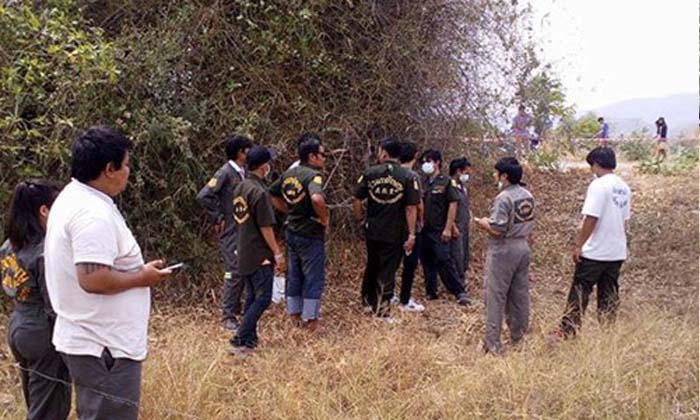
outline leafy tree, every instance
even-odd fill
[[[566,106],[566,98],[561,81],[552,74],[549,66],[545,66],[539,71],[535,72],[535,74],[526,81],[520,85],[516,98],[519,104],[525,105],[528,110],[532,114],[535,133],[540,137],[544,137],[553,127],[554,123],[557,118],[570,117],[572,110]]]

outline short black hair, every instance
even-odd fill
[[[15,188],[11,199],[6,221],[5,235],[9,240],[14,252],[18,252],[27,245],[38,242],[43,238],[44,232],[39,219],[39,209],[44,205],[50,208],[61,190],[58,184],[42,180],[30,180],[18,183]]]
[[[311,132],[305,132],[298,136],[296,143],[297,145],[297,154],[299,155],[301,150],[301,146],[306,142],[311,141],[317,141],[321,144],[321,139],[319,135],[315,133]]]
[[[611,148],[607,147],[602,147],[600,146],[595,148],[589,152],[586,158],[586,162],[591,166],[598,164],[602,168],[611,170],[616,168],[616,159],[615,152]]]
[[[604,118],[602,117],[600,117],[596,120],[599,122],[603,122],[604,120]]]
[[[73,142],[71,150],[72,157],[71,170],[71,176],[81,182],[86,183],[97,179],[110,162],[116,170],[120,169],[125,158],[127,152],[131,147],[131,141],[122,133],[118,130],[103,126],[93,126],[78,136]]]
[[[272,155],[270,151],[266,147],[262,146],[253,146],[248,152],[246,162],[247,160],[248,170],[255,170],[272,160]]]
[[[402,153],[402,144],[397,138],[393,137],[386,137],[380,141],[380,148],[385,151],[386,151],[389,156],[393,159],[399,159]]]
[[[400,163],[406,163],[410,162],[416,158],[417,148],[415,144],[411,142],[406,141],[401,143],[401,153],[399,159]]]
[[[309,156],[312,154],[319,154],[322,143],[318,137],[311,137],[298,144],[298,155],[301,162],[308,162]]]
[[[249,149],[253,146],[253,142],[248,138],[244,136],[238,135],[233,135],[225,138],[225,152],[228,160],[235,160],[237,157],[239,152]]]
[[[439,151],[432,149],[425,152],[422,157],[422,162],[429,161],[429,160],[437,163],[440,164],[442,163],[442,155]]]
[[[498,160],[494,167],[499,174],[506,174],[508,181],[512,184],[520,184],[522,177],[522,168],[520,164],[516,158],[512,157],[505,157]]]
[[[466,157],[461,157],[451,161],[449,167],[449,175],[452,176],[459,170],[465,170],[466,168],[472,166]]]

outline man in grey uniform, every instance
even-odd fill
[[[469,179],[471,167],[470,163],[465,156],[451,161],[449,169],[450,177],[458,184],[459,198],[453,233],[453,238],[450,244],[450,250],[454,260],[459,276],[459,280],[463,287],[466,287],[466,275],[469,265],[469,239],[470,209],[469,196],[466,185]]]
[[[210,222],[214,225],[219,237],[220,248],[224,265],[224,286],[222,302],[222,319],[223,325],[226,329],[233,330],[238,329],[237,316],[241,314],[241,302],[244,285],[238,270],[237,243],[237,228],[233,216],[233,192],[239,183],[245,179],[244,165],[246,161],[246,154],[252,146],[251,140],[242,136],[235,135],[226,139],[225,149],[228,160],[215,174],[197,195],[197,199],[206,210]]]
[[[529,319],[529,295],[528,272],[530,260],[530,252],[529,239],[534,227],[534,217],[535,203],[533,195],[521,185],[522,168],[515,158],[501,158],[495,166],[500,192],[494,200],[489,217],[475,219],[477,226],[488,233],[490,237],[487,255],[485,284],[486,290],[486,334],[483,350],[489,353],[500,353],[502,349],[500,337],[504,311],[511,338],[511,343],[515,344],[521,341],[528,327]]]

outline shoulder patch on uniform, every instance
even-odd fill
[[[215,178],[211,178],[207,184],[208,187],[211,188],[215,188],[218,182],[216,178],[214,177]]]
[[[458,185],[456,181],[457,180],[452,179],[451,182],[452,186],[454,187],[458,187]]]
[[[312,179],[312,181],[313,183],[318,184],[322,184],[322,178],[319,174]]]

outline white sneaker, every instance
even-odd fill
[[[418,303],[414,300],[410,299],[408,303],[405,305],[399,305],[399,309],[402,311],[407,312],[421,312],[425,310],[424,306]]]

